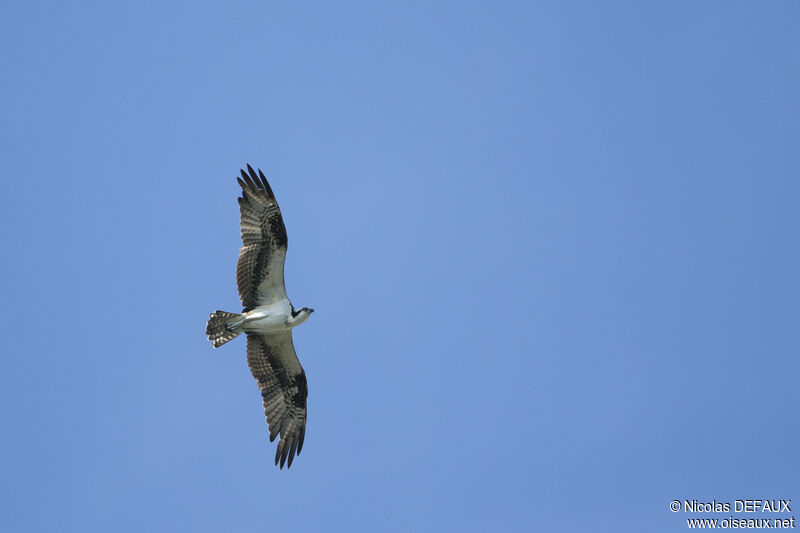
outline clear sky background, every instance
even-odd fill
[[[0,26],[1,112],[3,362],[0,377],[0,515],[6,531],[610,531],[685,531],[687,514],[669,512],[670,500],[793,499],[800,508],[800,389],[800,251],[800,6],[795,2],[193,2],[5,2]],[[239,240],[236,173],[247,162],[265,170],[282,207],[289,235],[286,285],[294,304],[318,311],[295,332],[295,343],[309,380],[309,419],[305,447],[289,471],[275,469],[259,393],[246,365],[243,338],[212,351],[203,323],[214,309],[240,310],[234,272]]]

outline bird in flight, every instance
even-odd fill
[[[282,469],[287,460],[290,468],[295,454],[300,454],[304,441],[307,413],[307,385],[306,376],[295,352],[292,337],[292,329],[306,321],[314,310],[306,307],[296,310],[286,295],[284,280],[284,264],[288,245],[287,235],[281,212],[270,185],[259,168],[258,175],[249,164],[237,180],[242,189],[242,196],[237,199],[240,207],[242,245],[237,265],[237,285],[243,308],[242,313],[231,313],[218,310],[210,315],[205,332],[215,349],[243,333],[247,335],[247,361],[261,392],[271,442],[280,434],[274,463]]]

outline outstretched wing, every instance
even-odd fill
[[[278,203],[263,173],[259,168],[258,175],[248,163],[248,173],[241,169],[242,178],[237,178],[242,190],[242,195],[238,200],[240,207],[242,245],[237,265],[237,283],[240,296],[245,311],[251,310],[260,304],[276,299],[286,299],[284,280],[284,265],[288,242],[286,231]]]
[[[290,468],[296,451],[299,456],[302,449],[304,439],[307,413],[306,407],[307,391],[307,383],[304,371],[300,364],[293,346],[291,330],[274,335],[247,333],[247,356],[250,369],[261,391],[271,442],[280,434],[280,439],[276,449],[275,463],[282,469],[287,459]]]

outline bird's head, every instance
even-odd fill
[[[304,307],[298,310],[292,309],[292,326],[296,326],[306,321],[315,310],[311,308]]]

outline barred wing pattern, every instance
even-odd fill
[[[248,173],[241,171],[241,178],[237,178],[242,190],[242,195],[238,200],[240,208],[242,245],[237,265],[237,284],[244,311],[252,310],[261,303],[267,303],[276,298],[286,298],[284,279],[284,265],[288,243],[286,231],[280,209],[273,193],[263,173],[259,170],[258,175],[248,163]]]
[[[280,439],[276,451],[275,462],[282,469],[287,460],[290,468],[295,454],[299,455],[302,449],[305,433],[307,410],[306,411],[307,385],[305,373],[297,357],[293,344],[291,330],[287,332],[273,335],[265,335],[254,333],[247,333],[247,359],[253,377],[257,380],[262,396],[271,442],[280,434]]]

